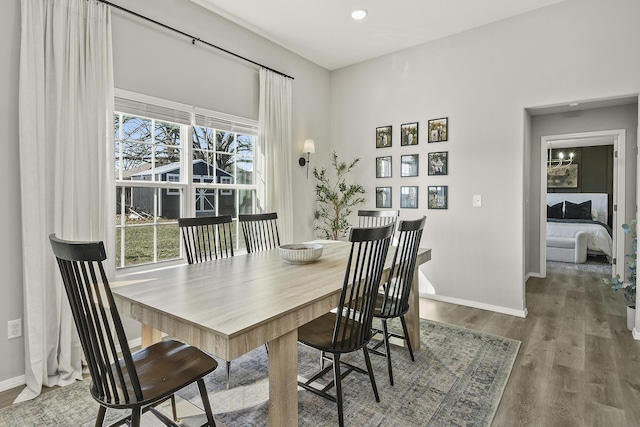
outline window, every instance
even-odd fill
[[[183,257],[177,218],[182,217],[230,214],[236,220],[239,213],[253,213],[256,205],[255,152],[255,138],[258,133],[257,121],[204,110],[123,91],[117,91],[114,120],[116,181],[116,268],[173,260]],[[235,246],[239,249],[245,247],[237,222],[235,228]]]

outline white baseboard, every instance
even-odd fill
[[[636,340],[640,340],[640,331],[639,331],[635,328],[633,328],[632,335],[635,341]]]
[[[542,275],[542,274],[534,272],[529,272],[525,277],[525,281],[532,277],[537,278],[544,278],[547,277]]]
[[[528,312],[525,307],[524,310],[517,310],[504,307],[487,304],[455,298],[424,293],[421,293],[419,297],[449,303],[486,310],[518,317],[526,318]]]
[[[0,392],[3,392],[26,384],[26,377],[23,375],[17,377],[6,380],[0,382]]]

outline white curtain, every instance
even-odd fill
[[[48,239],[50,232],[70,240],[104,240],[109,254],[114,254],[115,204],[113,137],[113,84],[110,11],[108,7],[93,0],[22,0],[22,23],[19,88],[20,178],[21,186],[25,354],[25,374],[27,387],[15,401],[31,399],[39,394],[42,386],[66,385],[82,377],[82,352],[66,297]]]
[[[291,79],[265,69],[260,69],[260,89],[259,120],[261,135],[257,151],[258,157],[264,159],[263,170],[257,170],[257,176],[264,181],[265,195],[258,194],[259,209],[265,212],[277,211],[279,220],[278,224],[282,243],[292,243],[293,235],[293,208],[292,185],[292,126],[291,111],[292,83]]]

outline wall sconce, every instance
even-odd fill
[[[309,164],[309,157],[310,153],[315,153],[315,149],[314,140],[312,139],[306,139],[304,143],[303,149],[303,153],[307,154],[306,160],[303,155],[299,159],[299,165],[302,166],[307,166],[307,168],[306,175],[308,180]]]

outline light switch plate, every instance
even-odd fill
[[[481,207],[482,205],[482,196],[480,195],[473,195],[473,206],[476,207]]]

